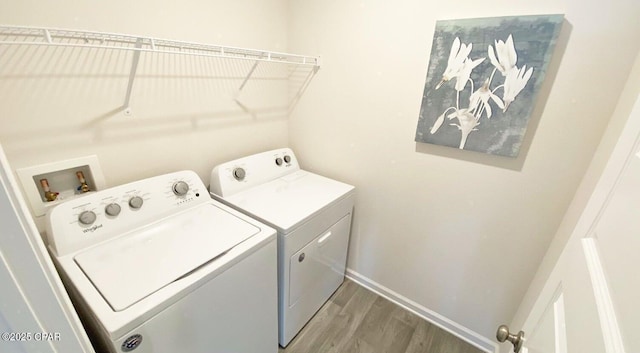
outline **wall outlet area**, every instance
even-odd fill
[[[96,155],[83,157],[18,169],[16,171],[35,217],[40,217],[45,215],[48,209],[66,200],[81,196],[89,192],[100,190],[105,188],[104,176]]]

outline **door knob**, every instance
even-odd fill
[[[523,345],[524,339],[524,332],[520,330],[517,335],[510,333],[507,325],[500,325],[497,331],[496,336],[497,340],[500,342],[510,341],[514,347],[514,353],[518,353]]]

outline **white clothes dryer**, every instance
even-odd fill
[[[278,235],[278,292],[279,344],[284,347],[290,342],[344,280],[352,214],[356,189],[352,186],[301,169],[292,150],[284,148],[253,155],[216,166],[212,171],[210,189],[212,197],[248,214],[277,229]]]
[[[47,214],[47,236],[52,257],[97,352],[173,353],[178,352],[201,353],[252,353],[277,352],[276,230],[210,198],[203,183],[193,171],[183,171],[155,177],[88,194],[57,205]]]

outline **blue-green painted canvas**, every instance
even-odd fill
[[[563,20],[563,15],[535,15],[451,20],[437,21],[433,41],[416,134],[415,142],[430,143],[503,156],[514,157],[518,155],[535,102],[537,94],[543,82]]]

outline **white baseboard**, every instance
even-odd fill
[[[403,296],[356,272],[350,269],[347,269],[346,277],[373,292],[391,301],[426,320],[474,346],[488,353],[497,353],[499,348],[497,343],[443,316]]]

